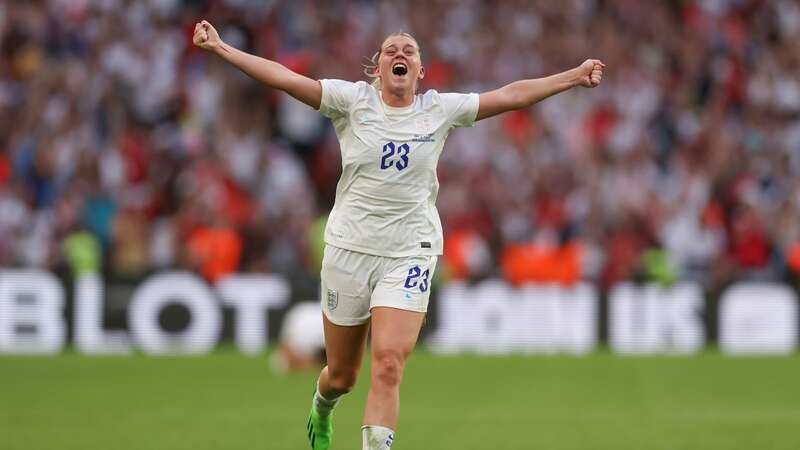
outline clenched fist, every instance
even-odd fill
[[[207,21],[203,20],[195,26],[193,38],[193,44],[205,50],[211,51],[215,51],[221,46],[222,42],[217,32],[211,24]]]
[[[605,66],[600,60],[592,59],[588,59],[577,68],[579,84],[582,86],[589,88],[594,88],[600,84]]]

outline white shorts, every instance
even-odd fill
[[[417,312],[426,312],[430,294],[430,285],[438,257],[434,255],[393,258],[361,253],[326,245],[321,269],[321,306],[327,318],[336,325],[351,326],[363,324],[369,320],[371,309],[375,307],[388,307]]]

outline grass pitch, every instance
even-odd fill
[[[394,450],[438,450],[491,449],[512,450],[779,450],[800,449],[800,358],[726,358],[713,353],[692,357],[623,358],[602,353],[587,357],[438,357],[418,350],[411,358],[403,387],[401,417]],[[179,358],[125,357],[88,357],[70,353],[54,357],[0,357],[0,450],[84,450],[91,449],[150,450],[273,450],[306,449],[305,428],[315,375],[277,376],[271,373],[265,357],[249,358],[228,349],[206,357]],[[343,400],[336,412],[333,450],[361,449],[359,428],[368,379],[364,371],[355,391]]]

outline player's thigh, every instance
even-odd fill
[[[327,362],[330,371],[337,373],[349,373],[358,370],[362,363],[369,323],[351,326],[346,326],[336,325],[323,315],[323,321]]]
[[[379,306],[372,309],[372,319],[371,342],[373,359],[387,357],[404,361],[415,347],[426,313]]]
[[[391,365],[397,362],[403,363],[416,344],[427,310],[430,292],[430,282],[434,272],[437,260],[437,256],[414,256],[401,258],[391,258],[385,265],[382,276],[372,293],[371,301],[372,331],[372,358],[374,363],[387,362]]]
[[[376,307],[385,307],[421,313],[426,313],[430,296],[430,286],[437,263],[437,257],[429,255],[388,259],[383,269],[381,277],[372,293],[370,301],[370,307],[373,312]]]
[[[321,306],[325,316],[331,323],[342,326],[351,326],[360,325],[368,322],[371,293],[370,284],[370,274],[374,271],[378,261],[377,257],[354,252],[326,245],[322,263],[321,274]]]
[[[327,361],[329,369],[335,374],[350,375],[360,367],[369,326],[369,304],[371,292],[369,284],[369,274],[374,270],[372,266],[377,258],[326,245],[321,272],[321,306],[323,310],[323,320]]]

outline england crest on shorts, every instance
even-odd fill
[[[327,293],[327,306],[329,310],[329,311],[333,311],[338,305],[338,292],[334,290],[328,288]]]

